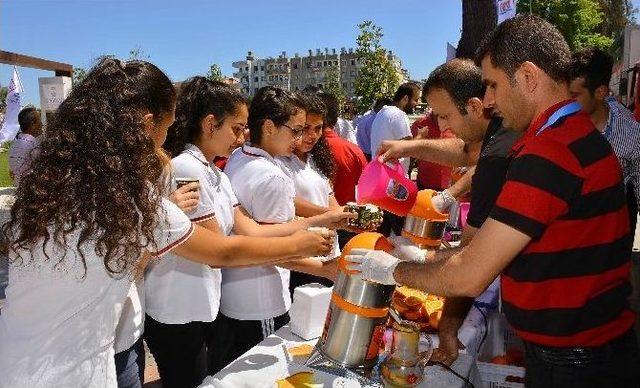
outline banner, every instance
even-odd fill
[[[516,0],[496,0],[497,16],[497,23],[499,24],[504,21],[508,19],[513,18],[516,14]]]
[[[21,109],[21,94],[24,90],[16,67],[14,66],[12,78],[8,87],[8,91],[6,99],[6,112],[4,121],[0,130],[0,142],[11,141],[14,139],[19,130],[18,115]]]

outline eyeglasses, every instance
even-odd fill
[[[304,129],[302,128],[295,128],[295,129],[285,124],[282,124],[282,125],[290,130],[292,135],[295,140],[295,138],[299,138],[302,136]]]

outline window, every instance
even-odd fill
[[[265,81],[265,77],[263,76],[259,77],[261,78],[261,81]]]
[[[254,72],[257,72],[258,70],[258,66],[254,66],[253,69]]]
[[[264,66],[261,66],[261,71],[264,71],[265,70]]]
[[[256,77],[258,76],[254,77],[254,82],[258,82],[258,77]]]
[[[322,61],[317,61],[316,65],[318,66],[316,67],[321,67],[322,65]]]
[[[247,72],[249,71],[249,67],[247,65],[245,68],[246,73]]]
[[[352,66],[355,66],[355,60],[353,59],[352,58],[350,62]]]
[[[347,87],[347,83],[345,82],[342,83],[343,88],[346,88]]]
[[[327,65],[327,61],[324,61],[323,64],[324,67],[328,66]]]
[[[334,60],[334,65],[337,66],[338,64],[338,60]]]
[[[355,76],[356,73],[355,70],[351,70],[350,73],[351,76]]]
[[[342,66],[345,66],[346,65],[346,61],[344,60],[342,60],[341,63]]]
[[[296,63],[293,64],[293,69],[298,69],[298,64]]]

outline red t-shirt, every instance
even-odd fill
[[[331,129],[324,129],[324,135],[331,151],[333,155],[336,167],[335,179],[333,183],[334,187],[334,194],[338,203],[343,206],[348,202],[355,202],[355,188],[362,172],[367,163],[365,156],[358,146],[340,137]]]
[[[418,160],[417,164],[418,172],[417,181],[421,188],[428,188],[440,191],[449,187],[451,178],[451,168],[427,161]],[[441,132],[436,120],[430,115],[425,115],[424,117],[414,122],[411,126],[411,131],[414,138],[418,133],[419,129],[427,127],[427,133],[425,138],[429,139],[448,138],[456,138],[455,134],[450,130]]]

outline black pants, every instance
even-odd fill
[[[289,317],[288,312],[282,315],[269,320],[238,320],[224,316],[223,314],[219,313],[214,323],[213,331],[215,334],[211,339],[210,346],[216,351],[209,354],[209,364],[212,368],[211,374],[215,374],[250,349],[277,330],[289,322]]]
[[[207,354],[217,350],[209,346],[213,333],[213,322],[191,322],[183,324],[166,324],[156,321],[147,314],[145,322],[145,339],[149,348],[155,359],[162,382],[163,388],[184,388],[197,387],[210,372],[207,363]]]
[[[295,288],[299,286],[311,283],[318,283],[324,286],[329,287],[333,287],[333,282],[330,280],[322,277],[295,271],[290,271],[290,283],[289,288],[292,298]]]
[[[627,200],[630,222],[631,236],[634,236],[637,221],[638,213],[638,204],[635,195],[634,186],[632,183],[628,183],[626,187]]]
[[[595,363],[584,366],[560,366],[546,362],[531,354],[533,352],[526,352],[525,361],[526,371],[525,382],[526,388],[565,388],[569,387],[584,388],[635,388],[640,387],[640,359],[637,345],[632,330],[623,336],[623,343],[627,345],[610,351],[609,356],[599,363]]]

